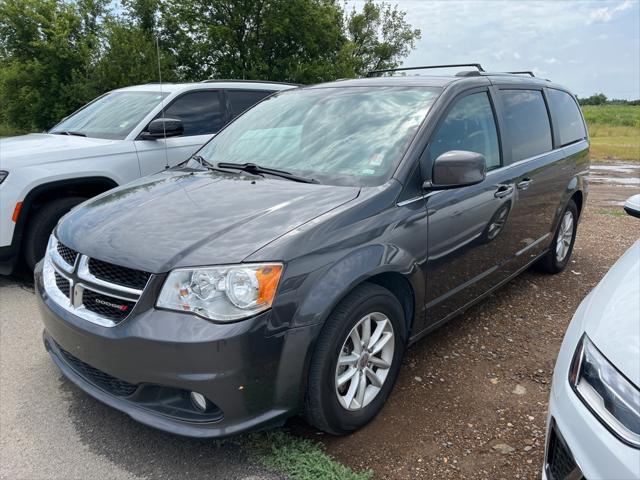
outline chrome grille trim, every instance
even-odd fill
[[[43,266],[43,282],[44,288],[50,299],[70,313],[90,322],[105,327],[114,327],[126,320],[130,316],[141,296],[143,291],[104,281],[92,275],[88,270],[89,257],[80,254],[75,263],[69,269],[69,265],[57,252],[57,241],[52,234],[49,246],[45,255]],[[133,308],[121,319],[116,321],[97,314],[86,308],[83,302],[84,291],[89,291],[118,300],[130,302],[134,304]],[[55,273],[69,281],[70,287],[70,296],[68,297],[57,287]]]
[[[78,276],[80,279],[95,285],[101,286],[112,289],[115,289],[123,293],[139,297],[142,293],[144,291],[105,281],[93,275],[89,270],[89,257],[81,254],[78,264]],[[109,293],[99,292],[107,295],[111,295]],[[122,298],[126,300],[132,300],[129,298]]]
[[[68,274],[72,273],[75,266],[75,264],[68,264],[60,254],[58,250],[58,240],[52,235],[50,239],[49,247],[47,251],[47,255],[51,255],[52,258],[55,262],[58,267]],[[77,257],[76,260],[77,263]]]

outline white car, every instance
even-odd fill
[[[0,139],[0,273],[10,274],[20,254],[31,268],[43,256],[49,234],[61,216],[78,203],[112,188],[186,160],[228,122],[243,111],[274,92],[295,87],[294,85],[268,82],[230,80],[183,84],[148,84],[119,89],[104,94],[66,118],[46,133]]]
[[[568,328],[556,363],[550,400],[545,458],[542,478],[549,480],[605,479],[610,480],[640,479],[640,239],[622,256],[579,306]],[[625,210],[633,216],[640,216],[640,194],[626,202]]]

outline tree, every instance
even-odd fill
[[[391,5],[385,3],[377,4],[372,0],[368,0],[360,13],[354,8],[345,18],[345,30],[347,39],[339,54],[339,59],[342,70],[342,76],[352,77],[365,75],[372,70],[395,68],[413,49],[416,41],[422,37],[419,29],[412,29],[405,19],[406,13]]]
[[[59,2],[55,0],[5,0],[0,3],[0,105],[0,122],[7,123],[24,130],[38,130],[50,126],[62,117],[82,105],[92,97],[93,93],[87,86],[91,72],[92,58],[96,51],[101,33],[101,25],[106,0],[83,0],[75,3]]]
[[[195,0],[188,2],[180,0],[168,0],[162,6],[163,34],[181,62],[181,74],[185,79],[192,80],[208,77],[262,79],[308,83],[361,75],[374,68],[390,68],[397,65],[411,50],[420,36],[420,30],[412,29],[405,19],[405,14],[396,7],[367,0],[361,13],[353,10],[347,15],[334,0]]]
[[[579,103],[582,105],[601,105],[605,104],[609,101],[608,100],[606,95],[602,93],[596,93],[596,94],[589,96],[591,97],[579,99]]]

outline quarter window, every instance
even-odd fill
[[[541,91],[533,90],[500,90],[505,116],[505,129],[511,146],[512,162],[514,162],[535,156],[552,150],[552,139],[550,122],[545,102]]]
[[[242,90],[228,90],[227,93],[230,103],[233,115],[234,118],[257,103],[264,98],[274,92],[271,91],[263,90],[246,91]]]
[[[457,101],[448,113],[432,140],[429,147],[429,156],[433,161],[442,154],[451,150],[462,150],[480,153],[486,158],[487,171],[499,167],[501,163],[497,130],[491,104],[487,92],[482,92],[469,95]]]
[[[562,90],[548,89],[550,106],[554,119],[558,127],[560,145],[564,146],[587,137],[581,113],[577,104],[573,97]]]
[[[176,100],[165,109],[164,117],[181,119],[183,123],[185,136],[212,134],[218,132],[224,124],[224,116],[221,107],[220,97],[218,91],[199,91],[184,94]]]

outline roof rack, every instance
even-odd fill
[[[301,84],[292,83],[286,82],[270,81],[266,80],[259,80],[237,79],[207,79],[200,82],[201,83],[207,83],[222,82],[229,83],[233,82],[242,83],[254,83],[275,84],[295,86],[300,86]]]
[[[535,76],[533,72],[531,71],[513,71],[509,72],[504,72],[504,73],[516,75],[530,75],[530,76],[535,78]]]
[[[459,67],[473,67],[477,68],[479,72],[485,72],[482,66],[478,63],[466,63],[464,64],[455,64],[433,65],[428,66],[406,67],[388,69],[374,70],[367,73],[367,77],[379,76],[380,74],[385,73],[403,71],[408,71],[424,69],[452,68]]]

